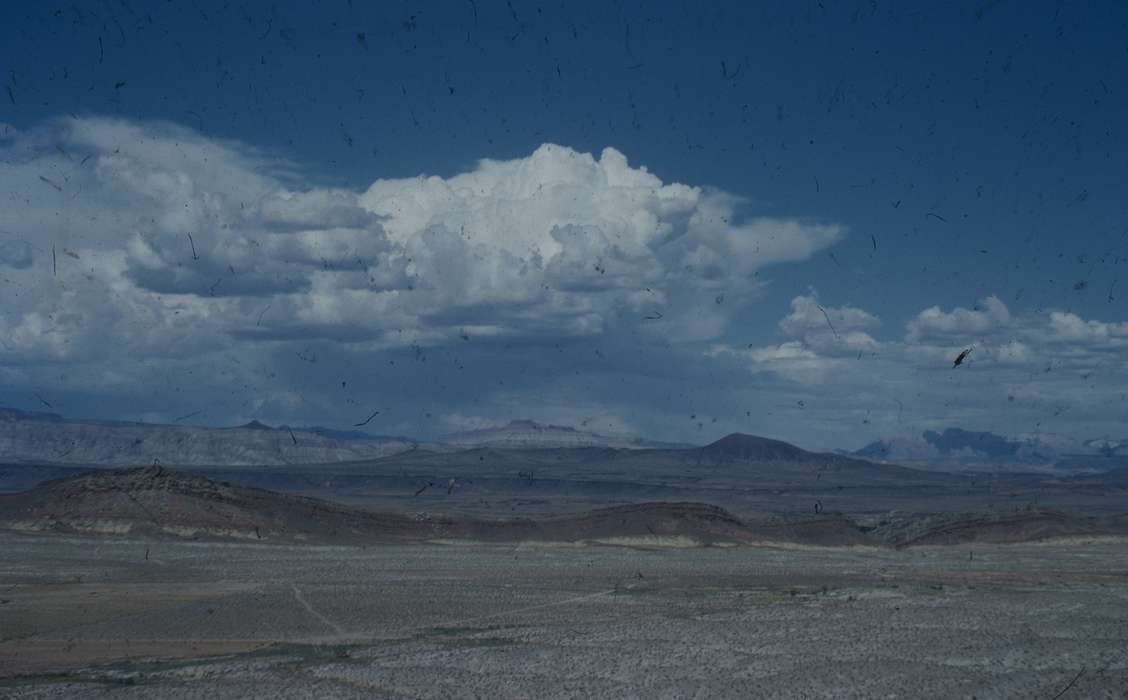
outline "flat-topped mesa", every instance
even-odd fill
[[[542,431],[551,430],[555,430],[571,432],[577,432],[575,428],[568,426],[549,424],[542,424],[529,419],[513,419],[503,428],[508,429],[515,429],[538,430]]]
[[[441,442],[458,447],[468,447],[491,446],[513,449],[541,449],[587,447],[607,447],[628,448],[642,446],[635,441],[627,438],[601,435],[569,426],[539,423],[528,419],[515,419],[502,426],[484,428],[456,433],[446,436]]]

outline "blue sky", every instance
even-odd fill
[[[817,446],[856,446],[873,437],[954,425],[1017,434],[1046,431],[1084,437],[1115,433],[1126,417],[1128,219],[1126,215],[1128,12],[1122,5],[985,2],[942,5],[794,3],[700,9],[696,3],[545,4],[469,1],[448,3],[175,3],[157,9],[129,3],[7,4],[0,10],[0,174],[6,191],[0,221],[1,402],[79,416],[172,420],[221,424],[252,419],[343,426],[380,408],[373,430],[426,436],[520,416],[656,437],[705,441],[738,428]],[[975,345],[967,365],[952,372],[950,355]]]

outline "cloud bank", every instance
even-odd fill
[[[719,339],[735,314],[762,292],[761,270],[806,259],[845,236],[842,225],[807,220],[746,216],[747,203],[734,193],[663,180],[610,147],[595,155],[548,143],[517,160],[481,160],[454,176],[378,179],[362,190],[324,185],[296,164],[242,143],[211,138],[177,124],[70,116],[22,132],[7,126],[0,130],[0,184],[8,199],[0,212],[0,268],[6,297],[0,315],[2,380],[11,386],[129,392],[158,376],[181,391],[186,371],[199,378],[218,362],[254,398],[245,410],[282,409],[293,404],[295,391],[281,380],[294,358],[306,363],[329,352],[368,353],[462,349],[470,342],[558,345],[563,342],[639,337],[680,345]],[[302,400],[331,406],[335,399],[304,392]]]
[[[1114,433],[1124,421],[1128,325],[1083,318],[1068,310],[1014,311],[993,295],[967,308],[936,304],[896,323],[810,289],[781,309],[763,303],[769,269],[809,259],[846,236],[840,223],[748,215],[749,203],[730,192],[663,180],[610,147],[595,155],[548,143],[515,160],[480,160],[454,175],[375,180],[363,189],[326,185],[298,164],[242,143],[219,140],[177,125],[89,117],[58,119],[24,132],[0,124],[0,290],[0,389],[26,408],[41,403],[70,414],[170,420],[190,414],[215,425],[252,419],[343,425],[381,408],[375,430],[425,435],[520,417],[661,438],[702,441],[739,429],[827,446],[959,425],[1002,432],[1064,430]],[[748,323],[779,342],[741,345]],[[955,371],[951,360],[965,347],[974,350]]]

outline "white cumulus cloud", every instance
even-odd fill
[[[908,325],[907,336],[910,341],[941,337],[957,339],[994,332],[1008,326],[1011,321],[1011,315],[1005,304],[993,295],[981,300],[971,309],[956,307],[950,312],[945,312],[937,305],[921,311]]]
[[[664,180],[611,147],[595,155],[548,143],[512,161],[484,159],[450,177],[381,178],[363,188],[331,187],[290,160],[240,142],[212,138],[177,124],[88,116],[55,119],[22,131],[5,127],[0,134],[0,267],[6,302],[0,309],[0,378],[11,386],[53,386],[62,391],[127,391],[124,381],[207,390],[206,376],[230,393],[248,392],[245,410],[290,410],[295,404],[332,406],[334,399],[277,385],[291,362],[310,372],[333,350],[365,356],[381,352],[467,347],[468,341],[517,341],[549,345],[574,339],[641,337],[667,344],[717,340],[733,318],[760,295],[762,269],[808,258],[846,235],[840,224],[747,214],[747,201],[729,192]]]

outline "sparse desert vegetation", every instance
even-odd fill
[[[1128,689],[1128,547],[1124,542],[1055,543],[908,548],[767,546],[671,548],[499,544],[342,546],[282,545],[3,534],[0,570],[0,694],[14,698],[117,697],[571,697],[578,695],[646,697],[984,697],[1052,697],[1083,669],[1066,698],[1121,698]]]

